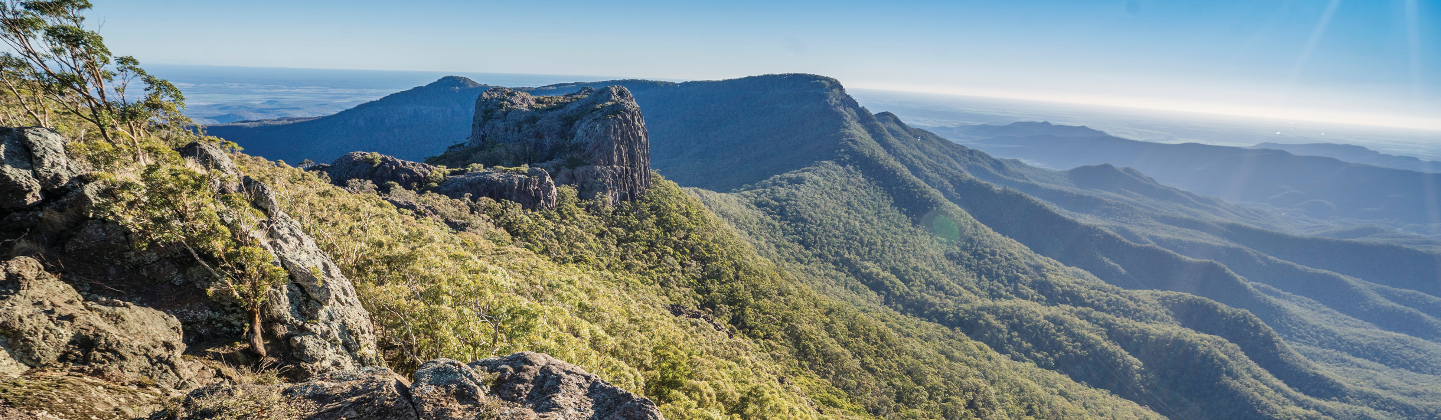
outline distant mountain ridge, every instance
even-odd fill
[[[1084,126],[1076,126],[1056,125],[1046,121],[1039,122],[1017,122],[1005,125],[993,125],[989,124],[946,127],[945,134],[967,137],[983,138],[1009,136],[1025,136],[1046,134],[1063,137],[1088,137],[1109,135],[1107,133]]]
[[[1054,168],[1067,169],[1081,166],[1107,164],[1134,168],[1162,183],[1200,194],[1238,202],[1262,203],[1286,212],[1294,212],[1317,218],[1370,223],[1431,235],[1441,226],[1428,201],[1441,194],[1441,175],[1343,161],[1332,157],[1296,155],[1283,150],[1230,147],[1194,143],[1170,144],[1139,141],[1104,135],[1082,137],[1053,134],[1059,126],[1052,126],[1051,130],[1029,135],[963,139],[970,145],[1001,157],[1021,159]],[[952,133],[952,129],[938,129],[940,134]]]
[[[207,133],[239,144],[248,154],[295,163],[308,159],[317,162],[329,162],[349,152],[360,150],[371,151],[417,161],[440,152],[450,145],[464,142],[469,133],[475,98],[490,87],[463,77],[449,76],[423,86],[400,92],[325,117],[251,121],[206,126]]]
[[[1441,162],[1425,160],[1410,156],[1401,156],[1381,153],[1359,145],[1327,143],[1293,144],[1271,143],[1262,143],[1251,147],[1251,149],[1268,149],[1283,150],[1296,155],[1331,157],[1348,162],[1421,172],[1441,172]]]

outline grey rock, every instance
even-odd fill
[[[475,418],[487,413],[492,398],[488,397],[484,378],[470,367],[458,361],[442,358],[425,362],[417,368],[410,391],[417,412],[422,419],[450,419],[463,420]]]
[[[13,375],[17,369],[70,366],[82,369],[92,375],[119,382],[148,381],[174,387],[186,378],[189,368],[181,357],[184,350],[180,323],[176,318],[159,311],[109,299],[85,301],[75,289],[44,270],[39,261],[25,256],[0,263],[0,349],[0,369]]]
[[[289,271],[292,280],[281,290],[272,290],[262,317],[273,345],[280,348],[286,362],[296,369],[292,375],[302,380],[333,371],[354,369],[367,366],[377,366],[382,363],[376,349],[374,328],[351,283],[334,263],[301,228],[300,224],[280,209],[272,191],[263,183],[247,176],[241,181],[254,206],[268,217],[262,224],[263,243],[276,257],[279,264]]]
[[[477,371],[497,375],[492,386],[495,394],[504,401],[519,404],[520,408],[511,410],[527,410],[532,413],[508,413],[511,418],[525,418],[605,420],[658,420],[664,418],[654,403],[615,386],[573,365],[540,353],[522,352],[503,357],[494,357],[471,363],[471,367]]]
[[[454,198],[461,198],[469,194],[472,198],[487,197],[498,200],[508,200],[516,202],[527,208],[534,209],[540,208],[549,209],[554,208],[557,202],[557,194],[555,184],[547,172],[539,168],[529,168],[525,174],[504,171],[483,171],[448,177],[437,187],[436,192]]]
[[[391,156],[362,152],[352,152],[342,156],[329,165],[321,169],[330,175],[333,183],[340,186],[345,186],[347,181],[354,179],[369,180],[377,185],[383,185],[387,182],[395,182],[402,187],[413,189],[427,187],[428,178],[437,168],[427,164],[402,160]]]
[[[232,193],[240,191],[238,181],[241,174],[237,166],[230,157],[228,153],[215,144],[207,142],[193,142],[177,150],[181,156],[193,160],[205,168],[217,171],[230,178],[211,186],[223,193]]]
[[[621,86],[611,86],[598,90],[587,88],[566,96],[532,96],[527,93],[503,88],[492,88],[478,97],[469,146],[485,149],[504,148],[508,154],[526,163],[539,164],[554,169],[557,182],[576,185],[582,198],[591,199],[603,193],[611,204],[637,199],[648,189],[650,181],[648,135],[640,108],[629,91]]]
[[[65,154],[66,140],[53,130],[36,127],[26,127],[16,128],[0,127],[0,208],[9,209],[22,208],[39,202],[47,197],[47,192],[53,193],[65,186],[80,173],[79,167]]]
[[[360,369],[333,372],[319,376],[311,381],[290,386],[281,392],[285,397],[308,401],[303,418],[310,420],[341,420],[345,419],[408,420],[420,418],[411,402],[410,391],[399,375],[386,368],[369,367]]]

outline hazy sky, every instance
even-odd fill
[[[665,2],[614,0],[602,2],[484,1],[255,0],[236,2],[153,0],[97,0],[92,19],[115,53],[134,55],[144,63],[517,73],[575,74],[668,79],[717,79],[769,73],[806,72],[839,78],[846,86],[1105,104],[1311,120],[1343,121],[1441,130],[1441,0],[1269,0],[947,1]]]

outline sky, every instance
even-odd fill
[[[151,0],[96,0],[89,22],[101,32],[113,52],[157,64],[588,75],[675,80],[725,79],[760,74],[800,72],[837,77],[846,87],[1009,98],[1441,130],[1441,0],[1281,0],[933,1],[609,1],[603,2],[487,1],[253,0],[242,2]]]

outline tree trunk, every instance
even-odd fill
[[[262,358],[267,357],[262,334],[262,323],[259,309],[254,309],[250,311],[252,319],[251,324],[249,342],[252,351],[256,353]]]

